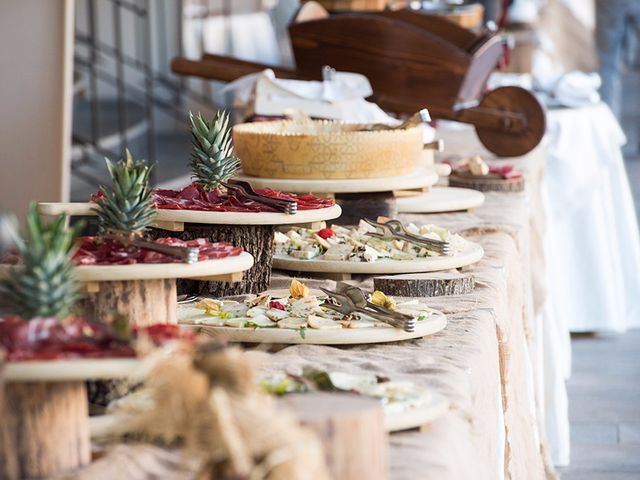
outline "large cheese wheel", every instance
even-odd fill
[[[358,131],[361,125],[332,121],[293,122],[289,121],[271,121],[236,125],[233,130],[234,151],[242,163],[243,172],[250,176],[270,178],[305,179],[351,179],[376,178],[412,174],[422,151],[422,128],[418,126],[395,130],[371,131]]]

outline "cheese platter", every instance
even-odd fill
[[[390,318],[380,317],[375,309],[354,310],[349,313],[338,311],[330,291],[312,292],[302,283],[294,279],[288,291],[274,291],[244,300],[202,298],[195,302],[179,304],[178,309],[178,320],[180,325],[200,333],[221,337],[233,342],[297,344],[317,344],[332,345],[394,342],[424,337],[445,329],[447,322],[445,315],[416,300],[397,302],[380,292],[374,292],[368,300],[381,307],[392,306],[393,315],[410,317],[411,323],[410,327],[401,328]]]
[[[395,222],[410,235],[396,238],[379,233],[379,228],[387,224],[364,220],[358,226],[348,227],[335,225],[318,230],[298,228],[283,232],[276,232],[275,243],[274,268],[297,272],[311,272],[331,278],[337,275],[346,280],[352,274],[393,274],[431,272],[458,268],[470,265],[480,260],[484,253],[482,247],[444,228],[433,225],[417,226],[409,223],[405,228],[400,222],[386,220],[390,223]],[[448,248],[445,252],[434,251],[437,247]],[[423,244],[419,242],[433,242]]]
[[[410,381],[398,381],[371,373],[351,373],[339,371],[326,371],[306,366],[301,373],[293,374],[286,371],[265,375],[260,381],[260,385],[265,392],[295,402],[305,402],[305,394],[316,391],[331,392],[345,392],[378,399],[383,405],[385,416],[385,428],[389,433],[418,428],[422,428],[438,419],[449,410],[450,402],[446,397],[430,389],[418,385]]]

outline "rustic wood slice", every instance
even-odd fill
[[[439,271],[466,266],[478,262],[485,252],[479,244],[470,242],[469,249],[452,256],[438,256],[423,258],[415,260],[394,260],[386,258],[371,262],[336,261],[332,260],[313,259],[309,260],[298,259],[283,255],[275,255],[273,259],[273,267],[278,269],[299,272],[367,274],[371,275],[380,274],[393,274],[418,273]]]
[[[181,224],[190,223],[228,225],[279,225],[305,223],[327,220],[339,217],[341,212],[339,205],[326,208],[307,210],[300,210],[294,215],[272,212],[261,212],[257,213],[247,212],[215,212],[187,210],[158,209],[153,221],[164,224]],[[38,206],[40,212],[45,215],[58,215],[65,212],[70,216],[92,216],[96,214],[92,210],[94,204],[90,202],[62,203],[40,202]]]
[[[288,395],[279,401],[283,406],[292,410],[298,417],[303,425],[314,431],[322,442],[332,478],[344,480],[385,480],[389,478],[388,441],[382,405],[377,400],[356,395],[344,394],[314,393]]]
[[[88,418],[87,395],[84,381],[88,379],[120,378],[132,375],[141,363],[137,359],[107,358],[103,359],[82,359],[14,362],[6,363],[4,373],[5,393],[3,412],[0,432],[4,433],[4,439],[0,438],[0,479],[47,478],[88,464],[90,460],[90,448]]]
[[[177,290],[178,294],[212,295],[216,297],[238,295],[250,293],[258,293],[268,288],[271,272],[275,226],[271,225],[225,225],[185,224],[185,230],[173,235],[184,240],[203,238],[212,241],[225,241],[237,246],[241,247],[253,257],[253,263],[246,268],[242,280],[238,282],[231,282],[180,280],[177,284]],[[156,229],[150,229],[149,234],[152,238],[166,237],[166,232]]]
[[[79,306],[82,310],[85,317],[97,321],[104,320],[112,317],[116,314],[125,316],[131,326],[144,327],[155,324],[164,323],[177,324],[176,312],[177,306],[177,292],[175,279],[155,279],[153,280],[141,280],[102,282],[96,291],[88,291],[79,302]]]
[[[138,280],[214,277],[246,271],[253,265],[253,257],[245,251],[239,255],[235,256],[197,262],[192,264],[180,263],[139,264],[125,265],[94,265],[80,266],[75,270],[78,281],[95,283],[104,282]],[[0,278],[6,277],[12,269],[20,268],[19,266],[9,265],[0,265]]]
[[[388,191],[386,192],[360,193],[346,193],[336,194],[335,199],[342,209],[342,214],[339,219],[340,224],[347,225],[357,225],[362,218],[367,218],[374,219],[381,215],[390,218],[397,218],[398,210],[393,192]]]
[[[449,410],[450,402],[447,398],[440,394],[434,392],[429,395],[429,399],[424,403],[400,412],[385,412],[385,426],[388,432],[394,432],[425,427],[445,414]]]
[[[179,322],[183,327],[192,329],[199,333],[205,333],[211,336],[223,338],[231,342],[262,343],[296,344],[337,345],[381,343],[403,341],[423,337],[434,334],[444,329],[448,323],[445,314],[438,312],[423,320],[416,322],[416,328],[414,332],[408,333],[400,329],[379,327],[363,328],[317,329],[307,328],[302,332],[298,330],[281,328],[243,328],[205,325],[206,315],[184,317],[178,312]]]
[[[484,194],[474,189],[447,187],[436,187],[425,193],[418,193],[415,195],[403,195],[396,199],[397,209],[399,213],[440,213],[467,210],[481,206],[484,202],[485,198]]]
[[[469,173],[452,172],[449,178],[449,186],[454,187],[458,187],[474,189],[483,192],[495,191],[496,192],[520,192],[524,190],[525,181],[523,177],[511,179],[505,179],[500,176],[490,174],[486,176],[474,176]]]
[[[296,193],[352,193],[375,192],[384,192],[392,190],[397,190],[430,187],[437,182],[438,176],[433,170],[423,167],[417,167],[414,172],[408,175],[383,177],[379,178],[349,179],[316,180],[304,179],[289,179],[252,177],[240,174],[236,178],[250,182],[254,188],[267,188]]]
[[[410,297],[429,297],[440,296],[461,295],[471,293],[475,287],[475,279],[473,275],[467,273],[451,272],[439,272],[437,273],[412,274],[376,277],[374,279],[374,288],[383,292],[388,295]]]
[[[7,415],[3,416],[3,423],[5,422],[13,455],[17,461],[17,473],[10,463],[0,465],[0,478],[16,479],[31,478],[47,478],[68,470],[72,470],[90,463],[90,443],[88,425],[88,410],[84,383],[80,381],[49,383],[12,383],[5,389]]]
[[[9,427],[9,422],[5,421],[0,421],[0,478],[11,480],[20,478],[19,466],[15,448]],[[4,380],[4,368],[5,364],[0,356],[0,418],[7,419],[9,414],[7,402],[5,381]]]
[[[94,359],[89,358],[85,359],[65,359],[55,360],[10,362],[5,365],[5,382],[9,384],[42,382],[51,383],[84,381],[90,379],[104,379],[123,378],[131,376],[140,365],[140,361],[132,358],[114,358]]]

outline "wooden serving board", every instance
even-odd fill
[[[173,228],[168,229],[176,231],[185,229],[179,225],[187,223],[223,225],[280,225],[306,223],[310,223],[338,218],[341,213],[341,209],[337,204],[331,207],[311,210],[299,210],[294,216],[283,213],[265,212],[254,213],[250,212],[218,212],[187,210],[157,209],[157,213],[154,219],[154,223],[161,228],[173,224]],[[43,215],[58,215],[65,212],[70,216],[92,216],[96,214],[91,209],[96,205],[90,202],[80,202],[76,203],[39,203],[38,208]]]
[[[452,172],[449,177],[449,186],[456,187],[469,188],[484,192],[490,191],[501,192],[520,192],[524,190],[525,181],[524,177],[520,177],[511,179],[505,179],[500,176],[492,174],[485,176],[475,176],[465,172]]]
[[[251,177],[241,174],[235,177],[250,182],[254,188],[267,188],[296,193],[355,193],[378,192],[407,189],[426,188],[435,184],[439,177],[433,170],[422,167],[417,167],[414,172],[408,175],[358,179],[333,179],[323,180],[315,179],[288,179]]]
[[[449,410],[450,402],[447,398],[440,394],[434,392],[431,393],[427,402],[401,412],[385,412],[385,424],[387,431],[394,432],[417,428],[422,428],[426,426],[439,418]]]
[[[429,192],[415,195],[410,195],[411,192],[399,192],[396,199],[397,208],[399,213],[438,213],[467,210],[481,206],[484,202],[485,198],[484,194],[474,189],[449,187],[438,187],[430,190]]]
[[[10,383],[19,383],[42,382],[50,383],[83,381],[89,380],[123,378],[129,376],[142,364],[139,360],[131,358],[101,358],[95,359],[87,358],[85,359],[69,359],[33,361],[9,362],[5,364],[5,380]]]
[[[484,251],[480,245],[470,242],[469,249],[453,256],[440,256],[408,261],[383,259],[372,262],[360,262],[314,259],[310,260],[298,259],[281,255],[274,255],[273,268],[298,272],[313,272],[327,274],[395,274],[429,272],[458,268],[476,263],[483,257]]]
[[[122,265],[98,265],[80,266],[75,269],[78,280],[82,282],[98,282],[144,280],[181,278],[210,279],[220,276],[242,272],[251,268],[254,262],[253,257],[246,251],[237,256],[218,259],[201,261],[193,264],[177,263],[144,264]],[[0,278],[6,276],[11,270],[19,267],[8,265],[0,265]]]
[[[400,329],[380,327],[353,329],[346,328],[317,330],[308,327],[304,333],[304,338],[299,330],[280,328],[242,328],[217,326],[194,325],[181,322],[182,327],[213,336],[223,337],[232,342],[263,343],[332,345],[381,343],[401,341],[418,338],[434,334],[444,329],[447,323],[446,316],[439,312],[424,320],[416,322],[416,330],[410,334]]]

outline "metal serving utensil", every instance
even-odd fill
[[[402,123],[396,126],[391,126],[386,124],[380,123],[366,124],[361,126],[357,131],[373,131],[396,130],[406,129],[411,126],[430,122],[431,118],[428,109],[425,108],[420,110],[407,119]]]
[[[115,241],[127,246],[136,246],[168,255],[178,259],[185,263],[192,264],[198,262],[199,250],[197,247],[184,247],[160,244],[142,239],[138,234],[127,232],[109,230],[101,237]]]
[[[320,287],[320,289],[332,299],[336,303],[325,302],[321,305],[344,315],[349,315],[356,312],[365,314],[375,319],[388,324],[396,328],[402,329],[406,332],[411,333],[415,330],[415,320],[412,316],[410,320],[407,318],[400,318],[396,316],[370,309],[357,306],[349,296],[343,293],[333,291]]]
[[[357,287],[343,283],[338,283],[336,287],[337,292],[347,295],[357,307],[364,308],[370,308],[384,314],[386,314],[402,320],[413,321],[415,324],[415,319],[413,316],[401,313],[402,312],[395,311],[369,301],[363,291]]]
[[[254,201],[264,204],[284,213],[292,215],[297,213],[297,202],[294,200],[279,199],[266,196],[258,193],[253,188],[248,182],[231,178],[230,180],[222,184],[228,189],[235,192],[241,196]]]
[[[407,231],[402,223],[397,220],[389,220],[383,223],[368,219],[363,220],[376,229],[376,232],[368,232],[367,235],[378,238],[387,240],[391,239],[402,240],[427,249],[443,255],[449,255],[451,251],[451,245],[447,242],[426,238],[421,236],[415,235]]]

